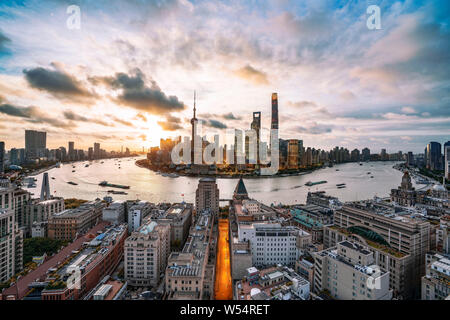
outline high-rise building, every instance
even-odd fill
[[[25,130],[25,150],[27,159],[35,159],[41,157],[45,154],[46,146],[46,132],[42,132],[31,130]]]
[[[93,151],[93,147],[89,147],[88,150],[88,158],[89,160],[93,160],[94,153]]]
[[[101,154],[100,147],[100,143],[94,143],[94,159],[100,159]]]
[[[75,155],[74,142],[73,141],[69,141],[68,146],[68,152],[69,160],[73,161],[77,159],[75,159]]]
[[[12,208],[7,208],[3,207],[0,198],[0,257],[2,257],[0,265],[0,282],[4,282],[11,278],[13,275],[22,270],[23,264],[23,234],[16,221],[14,211]],[[12,193],[10,193],[10,197],[12,198]]]
[[[414,160],[414,156],[412,152],[408,152],[407,155],[406,160],[406,164],[409,168],[409,166],[413,166],[415,164]]]
[[[196,210],[197,214],[203,211],[209,210],[216,215],[219,211],[219,190],[215,178],[203,178],[199,180],[198,187],[196,191]]]
[[[445,159],[444,160],[444,164],[445,178],[449,180],[450,180],[450,144],[444,147],[444,155]]]
[[[355,149],[351,151],[350,159],[355,162],[360,161],[360,151],[357,149]]]
[[[296,139],[291,139],[289,140],[288,141],[288,158],[287,165],[288,169],[297,169],[299,163],[298,159],[299,151],[298,149],[299,145],[299,141]]]
[[[427,146],[426,151],[427,149],[427,169],[434,170],[440,170],[441,168],[441,160],[442,156],[441,149],[441,144],[437,142],[430,142]]]
[[[369,161],[370,159],[370,149],[366,148],[362,149],[362,160],[365,161]]]
[[[5,143],[2,141],[0,141],[0,174],[4,172],[5,166]]]
[[[253,112],[253,120],[251,124],[251,129],[256,131],[256,140],[257,144],[256,153],[257,151],[256,158],[256,162],[258,165],[259,161],[259,152],[261,124],[261,112]]]
[[[271,97],[272,105],[271,126],[271,129],[279,129],[278,114],[278,100],[277,93],[272,93],[272,99]]]

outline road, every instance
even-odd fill
[[[229,241],[228,243],[229,228],[228,219],[219,219],[219,232],[218,249],[216,265],[215,293],[215,300],[232,300],[232,286],[231,275],[230,256]]]

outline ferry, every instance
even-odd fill
[[[346,185],[342,185],[337,187],[338,189],[345,188],[346,188]]]
[[[73,185],[79,185],[77,183],[70,181],[67,183]]]
[[[345,183],[340,183],[335,185],[338,187],[340,186],[344,186],[347,184]]]
[[[76,170],[72,170],[72,172],[76,172]]]
[[[111,184],[106,181],[103,181],[99,183],[99,186],[106,187],[106,186],[116,188],[126,189],[130,189],[130,186],[114,184]]]
[[[314,182],[308,181],[308,182],[304,184],[307,186],[311,186],[320,184],[327,183],[327,181],[322,181]]]
[[[110,193],[118,195],[120,194],[121,195],[125,195],[129,194],[123,191],[108,190],[108,193]]]
[[[89,164],[86,164],[85,167],[89,167]]]

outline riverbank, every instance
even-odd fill
[[[316,170],[323,168],[323,166],[319,166],[315,168],[302,171],[294,172],[279,172],[274,175],[260,175],[252,173],[247,173],[243,172],[237,173],[223,173],[217,172],[213,174],[198,174],[188,173],[181,171],[177,171],[166,167],[164,168],[159,168],[155,167],[148,163],[147,159],[136,160],[135,165],[141,168],[145,168],[158,174],[161,173],[171,174],[175,174],[179,176],[190,177],[196,177],[200,178],[207,177],[213,177],[221,179],[236,179],[242,177],[248,179],[272,178],[291,177],[300,176],[314,172]]]

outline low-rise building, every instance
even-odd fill
[[[292,269],[285,266],[278,266],[259,270],[255,267],[248,268],[244,279],[237,282],[235,287],[234,300],[309,300],[310,290],[310,283],[305,279],[296,273]]]
[[[383,272],[375,263],[373,252],[357,243],[348,241],[343,241],[338,243],[336,247],[330,248],[313,254],[315,260],[314,267],[314,293],[320,293],[327,290],[334,299],[353,300],[388,300],[392,299],[392,289],[389,289],[389,272]]]
[[[57,240],[65,240],[72,241],[79,235],[83,234],[98,223],[102,217],[102,211],[106,204],[101,201],[97,200],[82,204],[79,208],[65,210],[59,213],[55,214],[49,219],[47,229],[48,237]]]
[[[161,274],[165,271],[170,251],[170,225],[164,224],[160,224],[148,218],[139,229],[131,234],[125,241],[124,250],[124,271],[125,279],[133,286],[156,286],[159,282],[161,278]]]
[[[113,202],[107,207],[103,208],[102,215],[102,217],[103,221],[107,221],[113,224],[120,224],[125,222],[125,201],[118,200]]]
[[[197,213],[196,222],[191,228],[188,238],[181,252],[172,252],[169,257],[165,275],[166,298],[170,300],[196,300],[209,299],[213,297],[213,288],[214,272],[210,273],[207,272],[209,254],[212,237],[212,227],[214,223],[214,215],[209,210]]]
[[[238,226],[238,242],[249,242],[252,255],[252,264],[255,266],[264,266],[276,264],[289,265],[293,266],[298,258],[302,250],[306,248],[312,241],[310,234],[298,228],[290,226],[282,226],[278,223],[249,223],[251,224],[240,223]]]
[[[447,298],[450,294],[450,256],[446,255],[438,254],[428,253],[426,258],[427,262],[426,275],[422,277],[421,289],[422,295],[422,300],[443,300]]]

